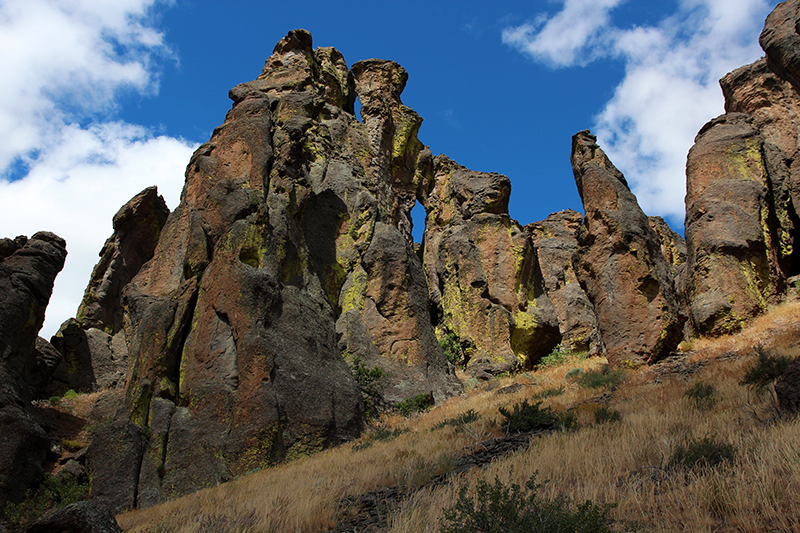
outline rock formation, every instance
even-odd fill
[[[546,295],[536,251],[530,237],[508,214],[508,204],[511,188],[510,180],[506,176],[469,171],[443,156],[436,156],[433,166],[433,185],[431,193],[425,197],[427,219],[424,237],[424,260],[432,302],[440,327],[457,334],[472,361],[489,360],[494,366],[495,372],[504,371],[521,364],[529,368],[552,349],[560,340],[557,320],[552,304]]]
[[[56,276],[62,268],[67,255],[65,241],[52,233],[39,232],[29,239],[21,237],[0,240],[0,428],[0,507],[7,501],[19,501],[26,491],[39,477],[51,442],[30,402],[41,392],[34,387],[40,387],[47,378],[37,374],[44,368],[52,368],[52,364],[43,363],[36,349],[38,333],[42,326]],[[53,355],[50,351],[45,358]]]
[[[766,53],[765,58],[731,72],[720,81],[725,99],[726,114],[712,120],[701,129],[687,161],[686,236],[688,251],[685,297],[689,304],[694,330],[702,334],[718,334],[738,330],[746,320],[762,313],[768,305],[784,298],[787,279],[800,271],[794,235],[799,221],[796,207],[800,201],[800,129],[797,124],[800,108],[797,71],[800,66],[796,45],[800,41],[796,28],[800,3],[792,1],[779,4],[767,19],[760,41]]]
[[[623,363],[636,364],[653,362],[668,355],[682,339],[682,329],[685,318],[679,305],[671,268],[661,250],[662,243],[639,206],[624,177],[597,145],[596,138],[586,130],[574,135],[571,156],[573,171],[585,211],[584,221],[578,232],[579,249],[576,253],[575,268],[579,280],[594,307],[609,362],[615,365]]]
[[[74,318],[65,321],[50,341],[63,356],[63,361],[56,369],[48,390],[50,395],[59,395],[70,389],[81,392],[124,386],[127,367],[127,350],[123,325],[122,291],[146,262],[152,258],[163,226],[169,213],[163,197],[159,196],[156,187],[148,187],[128,201],[113,217],[113,234],[105,243],[100,253],[100,260],[94,268],[82,301]]]
[[[573,265],[573,257],[578,249],[577,233],[584,217],[573,209],[551,214],[546,220],[525,226],[525,231],[529,233],[537,249],[543,274],[546,293],[553,305],[558,318],[562,346],[574,352],[584,352],[588,355],[596,355],[604,353],[602,341],[594,308],[579,281]]]

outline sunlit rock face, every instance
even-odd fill
[[[594,307],[609,362],[616,365],[648,363],[659,360],[669,354],[681,340],[685,318],[680,307],[672,273],[672,267],[663,254],[661,240],[640,208],[623,175],[611,162],[597,144],[596,138],[586,130],[573,136],[572,153],[572,168],[585,211],[584,221],[578,232],[579,247],[575,257],[575,272]]]
[[[297,29],[279,42],[258,78],[230,90],[233,106],[224,123],[190,160],[180,205],[168,216],[152,260],[145,264],[124,292],[124,325],[131,360],[124,412],[134,423],[151,428],[150,442],[142,462],[138,491],[145,505],[221,482],[247,471],[358,437],[364,422],[364,405],[347,361],[357,356],[368,368],[382,368],[385,399],[391,403],[423,394],[440,401],[462,389],[435,336],[423,266],[412,242],[410,210],[424,193],[431,153],[416,139],[421,118],[399,100],[408,74],[392,61],[367,60],[349,67],[334,48],[313,49],[310,33]],[[360,98],[362,122],[353,114],[356,96]]]
[[[703,334],[721,334],[737,330],[749,319],[764,312],[767,306],[784,298],[788,279],[800,272],[795,232],[799,221],[797,207],[800,201],[800,131],[797,118],[800,114],[799,82],[800,60],[797,50],[797,24],[800,19],[800,1],[780,3],[767,19],[760,40],[767,57],[727,74],[720,82],[725,98],[725,114],[711,121],[702,128],[689,155],[687,165],[686,234],[688,253],[685,290],[695,332]]]
[[[515,366],[530,367],[551,351],[561,338],[554,308],[546,293],[536,250],[529,234],[508,215],[508,203],[511,190],[510,180],[503,175],[470,171],[444,156],[437,156],[434,161],[431,191],[426,200],[427,220],[424,241],[424,261],[432,300],[440,330],[456,334],[471,362],[489,366],[493,373],[506,371]]]

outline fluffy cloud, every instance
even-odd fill
[[[624,29],[614,24],[614,9],[620,1],[588,2],[584,0],[566,0],[562,11],[554,15],[540,15],[534,23],[506,29],[503,34],[503,41],[538,61],[553,67],[567,67],[603,58],[619,58],[625,62],[625,74],[610,100],[595,118],[592,127],[605,151],[624,173],[646,213],[666,216],[676,225],[682,223],[684,214],[685,176],[685,159],[697,132],[704,123],[723,112],[723,100],[717,80],[731,70],[755,60],[763,54],[756,41],[771,6],[766,0],[681,0],[676,12],[652,26],[636,26]],[[589,18],[574,30],[575,22]]]
[[[146,186],[157,184],[171,208],[177,205],[183,181],[183,170],[194,146],[184,140],[155,135],[143,127],[114,120],[119,95],[127,90],[150,96],[158,93],[158,63],[172,55],[161,34],[152,25],[151,11],[156,0],[7,0],[0,5],[0,67],[5,75],[0,90],[0,174],[0,236],[30,235],[41,230],[53,231],[66,239],[69,254],[64,271],[59,275],[42,333],[46,337],[54,333],[60,322],[74,314],[104,240],[112,233],[111,219],[118,208]]]

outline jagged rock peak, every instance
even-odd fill
[[[800,21],[800,3],[796,0],[788,0],[777,5],[766,19],[765,26],[758,41],[766,53],[768,66],[780,76],[793,84],[800,91],[800,34],[798,30],[798,21]]]

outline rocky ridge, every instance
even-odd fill
[[[366,422],[355,364],[380,370],[385,404],[422,397],[439,402],[462,388],[437,339],[453,334],[477,376],[534,366],[556,346],[606,356],[612,365],[637,365],[662,361],[687,335],[728,333],[785,297],[790,278],[800,271],[794,240],[800,191],[796,41],[799,1],[783,2],[768,19],[760,40],[768,56],[721,79],[727,112],[701,128],[687,161],[686,242],[660,219],[644,215],[626,182],[587,130],[574,135],[571,160],[585,215],[566,210],[524,227],[509,217],[510,179],[498,174],[471,171],[423,146],[416,136],[423,119],[400,101],[409,74],[396,62],[372,59],[348,66],[337,49],[313,48],[310,33],[295,29],[279,42],[256,79],[230,89],[233,105],[224,122],[190,160],[180,204],[171,214],[151,187],[121,208],[76,317],[66,322],[50,343],[36,338],[53,281],[66,256],[64,242],[51,234],[0,241],[1,282],[9,286],[1,306],[0,412],[7,427],[21,428],[12,440],[5,431],[0,448],[12,462],[0,464],[0,503],[34,482],[51,442],[29,401],[55,391],[118,387],[125,392],[114,421],[96,431],[87,454],[94,470],[93,497],[115,512],[131,507],[144,507],[224,481],[251,470],[356,438]],[[413,243],[410,211],[418,201],[427,211],[423,244]],[[355,115],[355,98],[361,102],[361,121]]]

